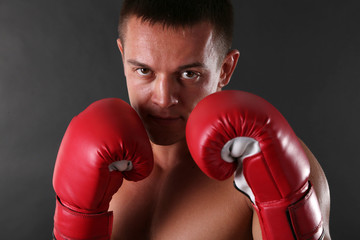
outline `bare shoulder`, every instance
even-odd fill
[[[330,192],[328,182],[324,172],[321,166],[314,155],[306,145],[299,139],[306,154],[310,163],[310,180],[312,183],[318,199],[320,206],[322,214],[324,225],[325,232],[326,234],[325,239],[330,239],[329,227],[330,205]]]

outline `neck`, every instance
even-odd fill
[[[192,159],[187,146],[186,141],[187,140],[182,140],[180,141],[170,145],[158,145],[154,143],[151,142],[153,151],[155,164],[156,164],[163,169],[170,170],[175,168],[179,166],[182,166],[188,164],[194,164],[194,161]]]

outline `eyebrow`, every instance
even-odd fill
[[[206,68],[204,64],[200,62],[195,62],[193,63],[184,65],[179,67],[178,69],[179,71],[184,70],[190,68],[198,67],[202,68]]]
[[[143,63],[139,62],[135,60],[130,59],[126,61],[132,65],[137,66],[142,68],[146,68],[150,69],[151,68],[147,65]]]
[[[184,65],[178,67],[178,71],[184,70],[190,68],[198,67],[202,68],[206,68],[206,67],[203,63],[199,62],[195,62],[193,63],[192,63]],[[151,69],[151,67],[146,64],[140,62],[136,60],[130,59],[126,61],[132,65],[137,66],[139,66],[138,67]]]

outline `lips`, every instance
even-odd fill
[[[160,125],[168,125],[175,124],[180,121],[181,121],[182,118],[179,116],[165,116],[159,115],[149,115],[151,120],[155,122]]]

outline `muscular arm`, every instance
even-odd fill
[[[309,178],[312,183],[316,193],[320,206],[322,214],[325,233],[324,240],[331,240],[329,229],[330,202],[330,193],[328,183],[325,175],[319,163],[315,157],[306,145],[300,140],[303,148],[309,160],[310,164],[310,178]],[[253,210],[253,225],[252,229],[254,240],[261,240],[262,238],[261,234],[261,230],[257,214],[255,210]],[[250,206],[252,207],[251,203],[252,202],[248,201]]]

